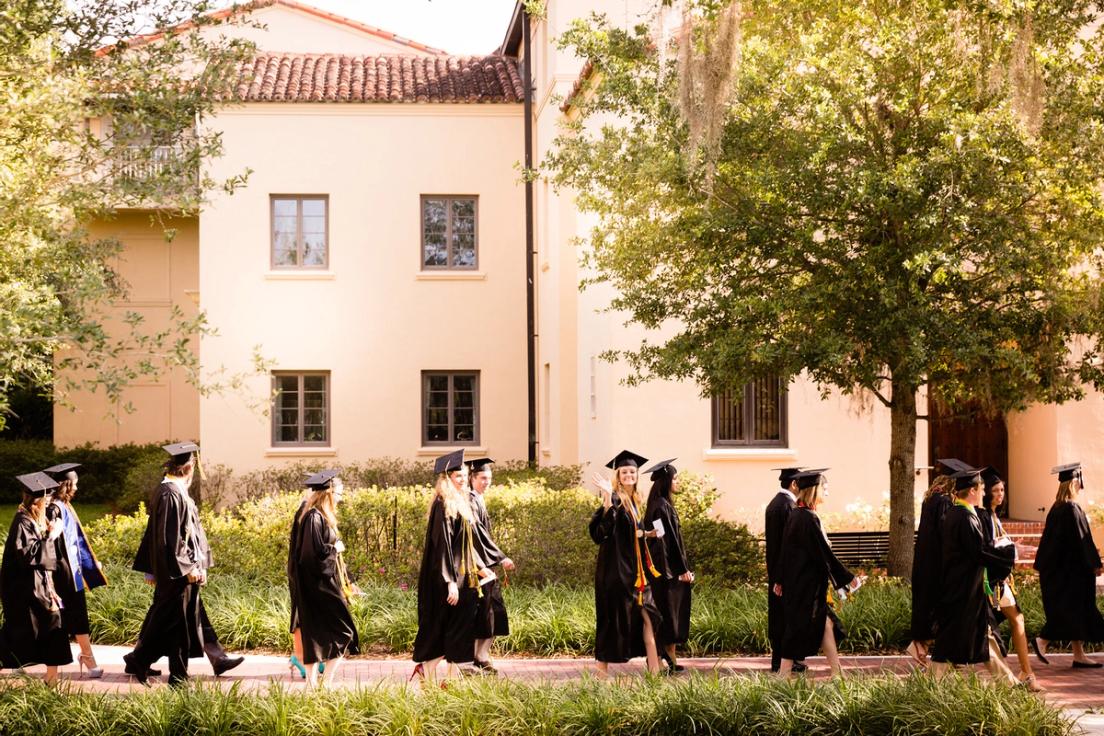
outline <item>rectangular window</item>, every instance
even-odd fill
[[[769,376],[748,383],[738,390],[725,392],[712,398],[712,446],[717,447],[741,446],[762,447],[785,447],[787,443],[786,415],[787,411],[787,390],[780,378]]]
[[[272,441],[273,446],[330,446],[329,417],[330,397],[328,372],[279,372],[273,374],[274,393],[272,417],[273,436]]]
[[[421,202],[422,270],[476,269],[478,264],[477,198],[473,196],[439,196],[423,195]]]
[[[328,195],[271,195],[271,268],[276,269],[323,269],[328,267]]]
[[[423,393],[422,445],[476,445],[479,440],[479,373],[470,371],[460,372],[427,372],[422,373]]]

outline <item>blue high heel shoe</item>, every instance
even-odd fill
[[[325,670],[325,663],[321,661],[317,663],[317,669],[319,675],[324,674]]]
[[[289,659],[289,671],[299,670],[298,671],[302,679],[306,679],[306,670],[305,668],[297,656],[293,654]]]

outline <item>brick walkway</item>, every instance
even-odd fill
[[[1050,702],[1078,713],[1104,710],[1104,669],[1088,670],[1070,668],[1071,654],[1051,654],[1050,665],[1036,666],[1037,677],[1047,691],[1043,697]],[[218,681],[225,688],[237,683],[247,689],[265,689],[273,681],[281,682],[293,691],[305,689],[305,683],[298,676],[290,678],[286,656],[248,654],[244,664],[215,680],[207,660],[191,659],[191,672],[195,680],[206,683]],[[551,682],[578,679],[593,671],[593,661],[588,659],[559,658],[545,659],[511,657],[498,660],[499,677],[530,682]],[[105,668],[105,676],[100,680],[81,679],[75,663],[62,669],[64,680],[72,686],[92,692],[134,692],[144,689],[123,673],[122,657],[130,648],[98,645],[95,649],[99,663]],[[386,683],[401,684],[407,681],[414,664],[408,659],[371,659],[357,658],[344,662],[338,674],[341,687]],[[767,673],[769,661],[760,657],[736,657],[732,658],[697,658],[679,660],[689,671],[707,673],[717,672],[724,676]],[[844,671],[870,673],[885,672],[906,673],[912,670],[911,660],[902,656],[866,656],[843,658]],[[611,673],[617,676],[638,676],[643,670],[643,660],[637,660],[628,665],[611,665]],[[808,659],[811,676],[817,679],[827,678],[829,674],[825,659],[819,657]],[[26,670],[31,676],[41,677],[45,668],[38,666]],[[13,677],[9,670],[4,672],[4,679]],[[442,664],[438,674],[443,675],[446,667]],[[167,670],[163,659],[158,666]],[[1009,659],[1010,665],[1015,668],[1015,659]],[[1094,655],[1103,661],[1104,656]]]

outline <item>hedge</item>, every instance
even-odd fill
[[[117,507],[117,500],[126,493],[128,477],[134,468],[163,463],[166,456],[157,444],[143,445],[127,444],[104,449],[86,445],[70,448],[57,448],[48,440],[0,440],[0,503],[18,503],[22,494],[22,488],[14,476],[41,470],[62,462],[77,462],[83,466],[78,494],[80,500],[97,503],[109,503]]]
[[[593,494],[581,488],[552,489],[543,478],[495,485],[486,497],[496,541],[518,566],[511,578],[518,583],[588,585],[593,578],[596,549],[586,530],[598,502]],[[350,489],[339,509],[339,525],[346,548],[346,562],[353,580],[412,585],[416,581],[432,490],[425,486]],[[221,511],[203,510],[203,520],[216,565],[225,570],[280,585],[284,579],[290,521],[302,498],[302,492],[268,495]],[[693,567],[703,581],[724,585],[737,585],[762,579],[763,567],[757,538],[744,527],[709,518],[708,511],[716,492],[688,474],[676,499]],[[129,516],[104,517],[86,528],[101,559],[125,565],[132,561],[148,516],[143,508]]]

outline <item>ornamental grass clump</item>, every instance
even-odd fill
[[[1063,736],[1076,730],[1072,718],[1024,690],[953,676],[939,683],[919,674],[908,677],[856,677],[841,681],[781,681],[765,677],[695,676],[683,678],[628,678],[609,683],[586,679],[563,684],[536,684],[475,677],[452,683],[447,691],[422,691],[404,686],[384,685],[347,690],[290,693],[274,682],[266,691],[249,692],[237,686],[224,691],[201,684],[178,689],[160,688],[122,696],[49,689],[36,680],[9,680],[0,685],[0,721],[7,736],[47,736],[64,733],[191,735],[221,736],[350,734],[443,736],[632,734],[666,736],[709,734],[913,734],[1020,734],[1024,736]]]

